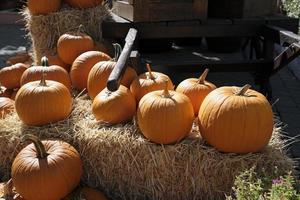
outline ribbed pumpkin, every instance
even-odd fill
[[[47,57],[43,57],[41,61],[42,65],[43,66],[36,66],[28,68],[23,74],[20,81],[21,85],[25,85],[27,83],[39,80],[41,79],[43,72],[45,75],[46,80],[51,80],[59,82],[66,86],[70,91],[71,89],[71,81],[68,72],[63,68],[59,66],[54,65],[50,66],[49,65]]]
[[[217,89],[215,85],[205,80],[208,74],[209,70],[207,69],[206,69],[199,79],[194,78],[190,78],[185,80],[180,83],[176,89],[176,91],[184,94],[188,96],[192,102],[195,114],[195,116],[197,116],[201,105],[204,99],[209,93],[215,89]]]
[[[58,11],[60,9],[61,5],[61,0],[27,0],[27,5],[29,10],[31,14],[35,15],[42,14],[46,14]]]
[[[83,53],[88,51],[92,51],[94,48],[94,43],[92,38],[86,34],[84,34],[82,30],[82,26],[80,26],[78,31],[64,34],[59,38],[57,45],[57,51],[59,56],[64,63],[72,65],[72,64],[77,57]]]
[[[268,143],[272,135],[273,127],[273,114],[271,106],[265,97],[261,94],[253,90],[251,90],[249,85],[247,85],[242,88],[236,87],[221,87],[211,92],[205,99],[202,104],[198,115],[200,132],[204,139],[211,145],[221,152],[240,153],[258,152],[262,150]]]
[[[73,7],[82,9],[94,7],[101,4],[103,0],[65,0],[67,3]]]
[[[171,144],[177,142],[181,140],[189,134],[193,124],[194,118],[194,114],[193,107],[190,100],[186,95],[173,91],[168,91],[168,84],[169,83],[165,82],[165,89],[158,91],[154,91],[147,94],[140,100],[137,113],[137,119],[138,125],[141,131],[146,138],[156,143],[161,144]]]
[[[11,113],[14,109],[14,101],[9,98],[5,97],[0,97],[0,119],[5,118],[7,114]]]
[[[87,86],[87,81],[89,73],[94,65],[99,62],[102,61],[107,61],[111,59],[107,54],[97,51],[89,51],[82,54],[78,57],[77,57],[72,66],[70,73],[71,80],[73,85],[76,89],[81,90],[85,89]]]
[[[168,80],[168,90],[173,90],[174,86],[171,80],[167,75],[157,72],[152,72],[151,68],[149,64],[147,64],[147,66],[148,72],[145,73],[138,76],[131,84],[130,89],[133,94],[138,102],[139,102],[142,97],[148,93],[154,91],[159,90],[163,90],[165,86],[165,81]]]
[[[10,89],[8,89],[3,86],[2,87],[0,82],[0,97],[5,97],[10,98],[12,94],[13,91]]]
[[[136,112],[136,102],[134,97],[131,93],[129,89],[122,85],[121,84],[119,88],[117,91],[113,92],[110,91],[106,88],[99,93],[95,98],[93,102],[92,109],[93,114],[97,120],[98,120],[111,125],[120,123],[128,121],[132,119]]]
[[[59,54],[53,53],[55,52],[48,51],[45,55],[48,59],[49,65],[55,65],[59,66],[63,68],[68,72],[70,71],[70,69],[71,65],[67,64],[62,61],[58,55]]]
[[[95,65],[94,65],[89,74],[87,83],[88,93],[91,99],[94,99],[106,86],[109,76],[114,68],[116,64],[116,62],[112,61],[103,61],[105,62],[100,62]],[[121,84],[125,86],[125,87],[129,87],[131,83],[137,76],[137,75],[136,71],[132,68],[128,66],[123,77],[122,76]]]
[[[0,70],[0,83],[8,89],[20,88],[20,80],[22,76],[22,75],[27,68],[28,67],[24,64],[20,63],[7,67],[6,67]]]
[[[26,135],[24,139],[29,140],[34,143],[23,148],[16,157],[12,165],[12,180],[17,192],[25,199],[44,200],[56,200],[61,199],[71,192],[79,183],[82,173],[82,162],[79,154],[76,149],[66,142],[53,140],[40,141],[37,137],[30,135]]]
[[[19,117],[25,124],[33,126],[39,126],[44,125],[62,120],[67,118],[71,111],[72,107],[72,98],[69,90],[62,84],[58,82],[54,81],[45,81],[45,78],[43,74],[41,81],[36,81],[28,83],[22,86],[19,90],[16,97],[15,103],[16,111]]]

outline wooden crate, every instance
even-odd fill
[[[113,9],[116,14],[130,21],[137,22],[146,22],[169,21],[188,20],[201,19],[205,19],[207,16],[207,12],[208,0],[125,0],[121,1],[116,1]]]
[[[208,16],[211,17],[222,17],[236,18],[253,17],[270,15],[275,14],[277,10],[278,0],[209,0],[208,7]]]

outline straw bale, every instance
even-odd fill
[[[85,32],[89,35],[96,41],[102,41],[102,21],[110,17],[110,14],[106,6],[100,5],[96,7],[87,9],[77,9],[71,8],[67,5],[63,5],[62,9],[58,12],[47,14],[49,15],[31,15],[26,7],[21,13],[23,15],[28,36],[32,43],[33,59],[35,63],[39,64],[41,58],[47,50],[56,50],[56,45],[58,40],[61,35],[68,32],[77,31],[79,26],[83,25]]]
[[[269,173],[261,175],[272,175],[276,166],[284,175],[287,170],[293,170],[293,161],[286,156],[282,149],[284,144],[280,137],[281,128],[275,128],[272,139],[268,147],[261,153],[243,155],[225,154],[219,152],[205,144],[199,135],[196,124],[190,136],[178,144],[165,146],[153,144],[144,138],[136,127],[135,122],[109,127],[96,121],[91,113],[91,102],[86,96],[74,99],[74,109],[67,120],[54,124],[38,128],[25,126],[19,120],[15,113],[4,120],[0,120],[0,173],[3,177],[3,181],[8,180],[12,161],[20,149],[26,145],[20,138],[25,134],[35,134],[44,139],[60,139],[70,143],[75,146],[81,155],[84,165],[84,173],[82,180],[85,184],[102,190],[112,199],[171,199],[175,200],[190,199],[224,199],[225,194],[229,194],[233,185],[234,178],[244,170],[256,166],[257,173]]]

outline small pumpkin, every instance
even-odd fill
[[[154,91],[159,90],[163,90],[165,86],[165,81],[168,80],[168,90],[173,90],[174,86],[170,78],[166,75],[162,73],[156,72],[152,72],[151,68],[149,64],[147,64],[148,73],[147,71],[146,73],[139,75],[136,79],[135,78],[131,84],[130,89],[131,91],[134,95],[138,103],[142,97],[148,93]]]
[[[104,194],[97,190],[92,188],[87,187],[83,187],[78,189],[74,192],[70,194],[62,200],[65,200],[82,199],[87,200],[107,200],[107,199]]]
[[[105,61],[103,62],[99,62],[95,65],[94,65],[89,74],[88,77],[87,85],[88,93],[91,99],[94,99],[106,86],[109,76],[117,63],[114,61]],[[137,73],[136,72],[132,67],[128,66],[121,81],[121,85],[124,85],[125,87],[129,87],[132,81],[137,77]]]
[[[40,80],[44,72],[47,80],[51,80],[59,82],[66,86],[70,91],[71,89],[71,81],[68,73],[66,70],[59,66],[54,65],[50,66],[49,65],[47,57],[43,57],[41,60],[42,66],[36,66],[28,68],[23,74],[20,81],[21,85],[25,85],[27,83],[35,81]]]
[[[82,9],[94,7],[98,5],[102,5],[101,4],[103,0],[65,0],[67,3],[73,7]]]
[[[171,144],[177,142],[181,140],[189,134],[193,124],[194,118],[194,113],[192,104],[189,98],[185,95],[174,91],[168,90],[169,85],[165,80],[165,86],[164,90],[150,92],[143,97],[142,98],[139,103],[137,113],[137,119],[138,125],[141,131],[146,138],[153,142],[160,144]]]
[[[55,65],[59,66],[63,68],[68,72],[70,71],[70,65],[63,62],[58,55],[58,54],[51,51],[48,51],[45,55],[48,59],[49,65]]]
[[[262,150],[268,143],[272,135],[273,127],[273,114],[271,106],[264,95],[250,89],[251,85],[247,85],[242,88],[236,87],[221,87],[211,92],[205,99],[202,104],[198,115],[200,132],[203,138],[211,145],[221,152],[240,153],[258,152]]]
[[[13,65],[19,63],[24,63],[31,60],[31,56],[26,52],[27,53],[21,53],[11,57],[7,59],[6,64],[9,65]]]
[[[27,68],[27,65],[26,65],[22,63],[17,63],[17,64],[7,67],[4,68],[0,70],[0,81],[2,85],[8,89],[20,88],[20,80],[22,76],[22,75]]]
[[[0,97],[5,97],[10,98],[12,94],[12,90],[10,89],[8,89],[3,86],[2,87],[0,82]]]
[[[62,141],[50,140],[40,141],[37,137],[30,135],[26,135],[24,139],[33,142],[20,151],[13,162],[11,176],[12,176],[12,180],[17,192],[25,199],[46,200],[44,199],[55,200],[61,199],[71,192],[79,183],[82,173],[82,162],[79,154],[74,147],[67,143]]]
[[[55,12],[56,12],[60,9],[61,5],[61,0],[27,0],[27,6],[31,14],[36,15],[44,14],[43,15],[50,13]]]
[[[119,88],[117,91],[113,92],[110,91],[106,88],[99,93],[95,98],[92,105],[92,110],[93,114],[97,120],[104,122],[111,125],[120,123],[125,122],[131,120],[136,113],[136,102],[134,97],[131,93],[129,89],[122,85],[121,84]]]
[[[21,87],[17,93],[15,103],[16,111],[19,117],[25,124],[33,126],[40,126],[59,121],[67,118],[71,112],[72,106],[72,98],[70,92],[64,85],[60,83],[55,81],[45,80],[45,74],[42,74],[42,77],[40,81],[29,82]]]
[[[64,63],[72,65],[72,64],[77,57],[83,53],[88,51],[92,51],[94,48],[94,43],[92,38],[83,32],[83,26],[80,26],[77,32],[72,32],[63,34],[59,39],[57,45],[57,51],[59,56]]]
[[[73,85],[76,89],[81,90],[85,89],[87,86],[87,81],[89,73],[94,65],[99,62],[102,61],[106,61],[111,59],[107,54],[97,51],[89,51],[82,54],[78,57],[75,60],[70,71],[70,75],[71,79]]]
[[[209,82],[205,80],[208,74],[209,70],[210,69],[206,69],[199,79],[194,78],[190,78],[185,80],[180,83],[176,89],[176,91],[184,94],[188,96],[192,102],[195,114],[197,116],[201,105],[204,99],[209,93],[215,89],[216,89],[216,86],[210,82]]]
[[[3,119],[4,118],[14,110],[14,101],[9,98],[5,97],[0,97],[0,119]]]

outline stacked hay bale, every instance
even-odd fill
[[[199,132],[195,126],[190,136],[178,144],[162,146],[152,143],[145,139],[133,123],[108,127],[96,121],[91,112],[91,101],[86,96],[75,99],[72,114],[67,120],[44,127],[30,127],[23,124],[15,113],[0,121],[0,176],[4,181],[9,179],[11,164],[19,150],[27,144],[21,143],[21,137],[26,134],[35,134],[44,139],[52,139],[56,138],[70,143],[77,149],[83,159],[84,169],[83,182],[90,186],[96,187],[105,192],[111,199],[213,199],[224,199],[224,195],[231,192],[235,176],[244,170],[256,166],[257,172],[264,176],[270,176],[278,169],[283,175],[287,171],[293,170],[293,162],[283,152],[283,142],[279,139],[280,133],[280,128],[275,128],[272,139],[268,147],[261,153],[241,155],[220,153],[213,148],[205,144],[199,136]]]
[[[31,15],[27,7],[22,12],[25,22],[26,29],[28,33],[28,37],[32,43],[33,58],[36,64],[40,64],[41,57],[48,51],[56,51],[56,45],[59,38],[62,34],[72,31],[76,31],[80,25],[83,25],[85,32],[89,35],[96,41],[101,41],[102,37],[102,22],[106,19],[110,17],[109,12],[105,5],[99,5],[95,7],[84,9],[78,9],[69,7],[67,4],[64,4],[59,12],[50,13],[46,15]]]

